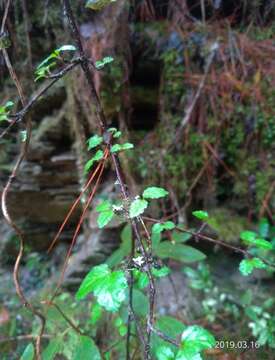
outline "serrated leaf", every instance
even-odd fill
[[[92,150],[91,149],[96,147],[102,143],[103,139],[103,137],[97,135],[93,135],[95,136],[90,137],[87,142],[88,142],[88,150]]]
[[[168,241],[164,241],[159,244],[155,249],[155,251],[156,255],[163,259],[168,258],[169,258],[186,263],[190,263],[200,261],[206,258],[205,254],[204,254],[200,251],[188,245],[178,244],[174,244]]]
[[[199,219],[203,221],[206,221],[209,217],[208,213],[206,211],[200,210],[196,210],[198,211],[194,211],[193,210],[192,215]]]
[[[130,253],[130,250],[126,249],[121,247],[122,248],[120,248],[116,250],[107,258],[106,263],[107,264],[108,264],[110,268],[115,267],[113,266],[119,265],[124,258],[125,257]]]
[[[34,360],[35,352],[35,351],[34,347],[32,343],[31,343],[29,344],[28,344],[23,353],[21,357],[20,356],[20,360]]]
[[[242,275],[247,276],[252,273],[255,268],[262,269],[266,268],[266,266],[262,260],[258,258],[253,258],[251,259],[246,259],[242,260],[239,266],[239,269],[242,274]]]
[[[122,271],[115,271],[111,272],[107,264],[101,264],[103,265],[96,266],[88,273],[82,282],[80,287],[75,297],[79,300],[85,298],[88,294],[92,292],[97,299],[99,305],[106,309],[107,311],[114,312],[118,311],[119,307],[126,297],[126,288],[128,287],[126,277]]]
[[[73,356],[73,360],[97,360],[101,360],[101,356],[97,346],[95,345],[94,341],[90,338],[86,336],[79,336],[79,341],[77,345]]]
[[[194,356],[204,350],[213,348],[216,343],[214,336],[209,332],[205,329],[197,325],[193,325],[186,328],[183,332],[181,338],[181,342],[179,352],[182,356],[186,356],[186,359],[188,359],[188,356]],[[179,358],[178,355],[177,353],[177,358]]]
[[[164,197],[168,195],[169,193],[165,189],[158,187],[149,187],[145,189],[142,196],[147,199],[156,199]]]
[[[175,228],[175,224],[171,221],[166,221],[168,222],[161,223],[157,223],[153,225],[152,229],[152,233],[156,233],[154,234],[161,233],[163,231],[167,230],[171,230]]]
[[[98,150],[94,156],[88,161],[87,162],[85,165],[84,170],[86,174],[90,169],[93,166],[94,162],[101,160],[103,158],[104,154],[102,150]]]
[[[109,210],[100,212],[100,213],[97,219],[97,223],[100,229],[106,226],[112,219],[114,215],[114,213],[112,209]]]
[[[142,214],[148,206],[148,202],[146,200],[142,199],[137,199],[133,201],[130,206],[130,210],[129,214],[130,218],[133,218],[138,216]]]
[[[140,271],[136,269],[134,270],[133,271],[134,278],[137,282],[137,285],[139,289],[143,289],[148,286],[149,282],[149,279],[146,273]]]

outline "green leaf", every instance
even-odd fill
[[[120,130],[119,132],[116,128],[112,127],[113,128],[109,128],[108,131],[113,133],[113,138],[119,138],[121,135],[122,134]]]
[[[112,57],[108,56],[109,57],[104,57],[104,58],[95,62],[95,66],[98,70],[102,69],[105,65],[110,63],[114,61],[114,59]],[[105,0],[101,0],[99,1],[103,1]]]
[[[75,51],[77,50],[75,46],[73,45],[64,45],[59,48],[55,50],[59,52],[64,51]]]
[[[123,229],[121,233],[121,239],[122,243],[121,246],[126,249],[127,252],[130,251],[131,247],[132,235],[132,228],[130,224],[126,224]]]
[[[99,321],[102,316],[102,307],[98,304],[97,303],[93,305],[91,309],[91,315],[90,320],[93,325],[94,325]]]
[[[261,238],[257,238],[257,234],[255,232],[249,231],[244,231],[240,234],[240,238],[246,243],[250,245],[253,245],[259,248],[261,248],[267,250],[272,250],[273,246],[272,245],[269,241],[266,240]]]
[[[97,135],[93,135],[95,136],[90,137],[87,142],[88,144],[88,150],[92,150],[91,149],[96,147],[102,143],[103,139],[103,137]]]
[[[176,230],[172,232],[172,240],[177,243],[182,243],[188,241],[192,236],[192,234],[185,232],[179,232]]]
[[[170,347],[166,346],[161,346],[156,349],[156,354],[157,360],[174,360],[175,356],[174,352],[173,351]]]
[[[20,356],[20,360],[33,360],[35,355],[35,351],[34,347],[32,343],[31,343],[29,344],[28,344],[23,353],[21,357]]]
[[[63,343],[61,339],[62,338],[57,337],[57,338],[50,340],[49,344],[48,345],[45,349],[42,354],[42,360],[53,360],[55,359],[55,355],[61,350]]]
[[[104,155],[104,154],[102,150],[98,150],[94,156],[85,164],[85,168],[84,169],[85,173],[87,173],[93,165],[95,161],[98,161],[102,159]]]
[[[251,259],[246,259],[242,260],[239,266],[239,269],[242,274],[242,275],[247,276],[252,273],[255,268],[262,269],[266,268],[266,266],[262,260],[258,258],[253,258]]]
[[[107,258],[106,262],[109,266],[111,268],[115,266],[120,264],[124,258],[125,257],[130,253],[130,250],[126,249],[121,247],[122,248],[120,248],[116,250]]]
[[[138,216],[142,214],[148,206],[148,202],[146,200],[142,199],[137,199],[133,201],[130,206],[130,212],[129,214],[130,218],[133,218]]]
[[[265,238],[267,238],[269,233],[269,226],[270,228],[268,220],[266,218],[262,218],[259,223],[259,233],[260,237]]]
[[[113,153],[117,153],[115,152],[126,150],[131,149],[135,146],[133,144],[129,143],[125,143],[121,145],[119,144],[114,144],[111,148],[111,152]]]
[[[106,200],[103,201],[99,204],[97,205],[95,209],[97,212],[101,212],[108,211],[112,209],[112,206],[110,202]]]
[[[175,224],[171,221],[166,221],[168,222],[161,223],[157,223],[153,225],[152,229],[152,233],[161,233],[163,231],[167,230],[171,230],[175,228]]]
[[[184,359],[184,355],[188,359],[194,359],[189,356],[195,356],[199,353],[204,350],[213,348],[216,343],[215,339],[212,334],[205,329],[197,325],[193,325],[188,327],[183,331],[181,339],[180,351],[177,355],[176,359]]]
[[[196,210],[198,211],[194,211],[193,210],[192,215],[199,219],[203,221],[206,221],[209,217],[208,213],[206,211],[200,210]]]
[[[115,271],[111,272],[107,264],[101,264],[103,265],[96,266],[87,274],[82,283],[76,295],[77,300],[84,298],[87,294],[92,292],[97,299],[98,303],[108,311],[114,312],[118,310],[122,302],[125,300],[126,296],[127,281],[125,276],[122,271]]]
[[[146,273],[140,271],[136,269],[133,270],[134,279],[136,280],[138,288],[141,289],[142,289],[148,286],[149,282],[149,279]]]
[[[198,353],[196,353],[190,349],[187,351],[183,350],[179,350],[176,356],[175,360],[203,360],[200,354]]]
[[[168,258],[169,258],[186,263],[190,263],[200,261],[206,258],[205,254],[204,254],[200,251],[188,245],[178,244],[174,244],[169,241],[163,241],[165,242],[161,242],[156,248],[155,251],[156,255],[163,259]]]
[[[164,266],[159,269],[153,268],[152,270],[152,274],[156,277],[164,277],[170,274],[171,272],[170,268],[166,267],[168,266]]]
[[[143,193],[143,198],[152,199],[156,199],[164,197],[168,195],[169,194],[165,189],[158,187],[149,187],[145,189]]]
[[[112,209],[109,210],[100,212],[100,213],[97,219],[97,223],[100,229],[106,226],[112,219],[114,215],[114,213]]]
[[[101,360],[101,356],[97,346],[95,345],[94,341],[90,338],[86,336],[79,336],[79,341],[77,345],[73,356],[73,360],[97,360]]]
[[[144,295],[141,291],[137,289],[133,289],[133,307],[134,313],[138,316],[145,316],[148,314],[149,306],[149,302],[147,296]]]

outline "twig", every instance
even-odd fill
[[[95,107],[95,115],[99,124],[102,134],[108,134],[107,129],[107,123],[104,112],[95,88],[91,69],[89,67],[89,62],[84,52],[76,22],[73,14],[69,0],[63,0],[64,8],[71,32],[74,39],[80,55],[82,59],[81,66],[87,80],[93,103]],[[155,291],[154,280],[151,271],[151,266],[148,255],[142,242],[138,227],[138,223],[136,219],[131,219],[131,225],[137,241],[137,245],[140,249],[146,264],[146,270],[149,280],[150,297],[149,301],[150,305],[149,315],[147,321],[147,338],[144,346],[145,356],[145,360],[151,359],[150,350],[150,346],[151,326],[154,320],[154,303]],[[123,179],[123,174],[117,154],[112,153],[111,156],[122,194],[126,203],[130,203],[130,197]],[[110,147],[112,139],[108,137],[106,145]]]

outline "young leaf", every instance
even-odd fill
[[[102,143],[103,139],[104,138],[97,135],[93,135],[95,136],[90,137],[87,142],[88,142],[88,150],[92,150],[91,149],[96,147]]]
[[[258,258],[254,258],[250,259],[246,259],[242,260],[239,266],[239,269],[242,274],[242,275],[247,276],[252,273],[255,268],[261,269],[265,269],[266,267],[266,266],[262,260]]]
[[[181,343],[179,351],[177,355],[176,359],[196,359],[196,357],[200,352],[204,350],[213,348],[216,343],[215,339],[212,334],[205,329],[197,325],[193,325],[188,327],[183,331],[181,339]]]
[[[175,224],[171,221],[166,221],[168,222],[161,223],[157,223],[153,225],[152,229],[152,233],[156,233],[154,234],[160,233],[165,230],[171,230],[175,228]]]
[[[109,57],[104,57],[104,58],[95,62],[95,66],[98,70],[102,69],[105,65],[110,63],[114,61],[114,59],[112,57],[108,56]],[[97,2],[102,1],[100,2],[108,1],[110,0],[100,0]]]
[[[31,343],[29,344],[28,344],[23,353],[21,357],[20,356],[20,360],[33,360],[35,356],[35,352],[34,347],[32,343]]]
[[[150,199],[156,199],[164,197],[168,195],[169,194],[165,189],[158,187],[149,187],[145,189],[143,193],[143,198]]]
[[[272,244],[268,241],[264,239],[258,238],[256,233],[251,231],[244,231],[240,234],[240,238],[246,243],[250,245],[254,245],[255,246],[266,250],[270,250],[273,248]]]
[[[98,161],[102,159],[104,155],[104,154],[102,150],[98,150],[94,156],[87,162],[84,169],[85,173],[87,173],[93,165],[95,161]]]
[[[206,211],[200,210],[196,210],[198,211],[194,211],[192,212],[193,216],[194,216],[199,219],[203,221],[206,221],[209,217],[208,213]]]
[[[148,202],[146,200],[142,199],[137,199],[133,201],[130,206],[130,215],[129,213],[130,218],[133,218],[138,216],[142,214],[148,206]]]
[[[79,336],[79,341],[75,349],[74,355],[73,356],[73,360],[80,360],[78,359],[85,360],[92,360],[90,359],[97,360],[101,360],[101,356],[99,351],[97,347],[92,339],[86,336]]]
[[[108,311],[114,312],[118,311],[119,307],[126,297],[127,279],[122,271],[115,271],[111,272],[107,264],[101,264],[103,265],[96,266],[87,274],[82,283],[76,295],[76,299],[81,299],[85,297],[89,293],[93,292],[94,296],[97,298],[98,304],[104,308]]]
[[[111,152],[113,153],[124,150],[132,149],[134,146],[133,144],[129,143],[125,143],[121,145],[119,144],[114,144],[111,148]]]
[[[97,219],[97,223],[100,229],[107,225],[112,219],[114,215],[114,213],[112,209],[109,210],[100,212],[100,213]]]

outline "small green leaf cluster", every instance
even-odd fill
[[[94,163],[102,159],[104,155],[103,151],[100,149],[96,151],[96,152],[87,162],[85,165],[84,170],[86,174],[92,167]],[[103,137],[96,134],[92,136],[87,140],[88,148],[89,151],[99,146],[103,143]],[[131,149],[135,146],[134,145],[130,143],[125,143],[123,144],[116,144],[112,145],[110,150],[112,154],[113,153],[126,150]],[[121,131],[120,131],[115,128],[109,128],[107,131],[112,134],[112,138],[119,138],[121,135]]]
[[[95,65],[96,69],[100,70],[101,69],[105,67],[105,65],[106,65],[114,61],[114,58],[110,56],[107,56],[102,59],[95,62]]]
[[[168,195],[168,193],[165,189],[158,187],[152,186],[154,187],[149,187],[144,190],[142,196],[142,198],[138,197],[131,203],[129,211],[129,216],[130,218],[134,218],[139,216],[144,213],[145,209],[146,209],[150,203],[146,200],[157,199],[164,197]]]
[[[8,116],[12,107],[14,106],[14,103],[11,101],[7,101],[5,104],[5,105],[0,106],[0,122],[3,121],[8,120]]]
[[[70,51],[76,51],[76,47],[72,45],[64,45],[59,48],[56,49],[38,65],[35,71],[35,81],[37,81],[40,79],[45,78],[51,74],[51,70],[56,67],[57,63],[58,60],[62,60],[62,53]]]

